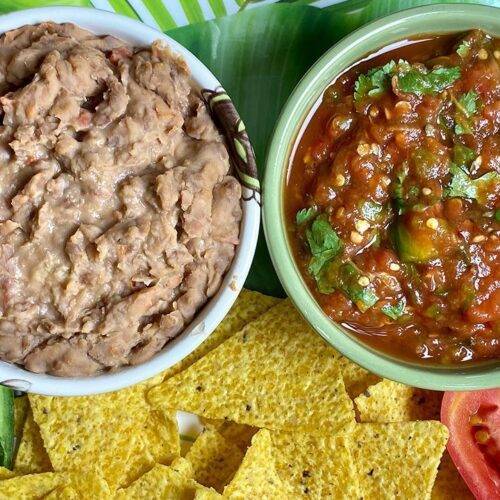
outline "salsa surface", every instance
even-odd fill
[[[324,311],[372,346],[401,358],[447,365],[500,358],[500,51],[500,41],[476,30],[458,36],[443,35],[402,42],[396,48],[368,57],[339,76],[326,91],[298,140],[289,171],[285,197],[289,238],[305,280]]]

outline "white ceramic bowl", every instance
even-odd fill
[[[90,377],[65,378],[33,373],[13,364],[0,361],[0,383],[18,390],[46,395],[63,396],[89,395],[117,390],[145,380],[168,368],[184,358],[209,336],[226,315],[240,291],[248,274],[254,254],[258,236],[260,220],[260,195],[258,181],[255,177],[255,171],[243,173],[239,170],[243,191],[243,215],[240,233],[240,242],[233,262],[218,291],[198,313],[194,319],[181,334],[166,345],[163,350],[141,365],[122,368],[116,372]],[[135,46],[146,46],[158,39],[163,40],[188,63],[194,81],[203,89],[222,91],[220,84],[211,72],[190,52],[168,36],[139,22],[120,15],[93,9],[66,7],[50,7],[15,12],[0,17],[0,34],[15,28],[44,21],[72,22],[97,34],[111,34]],[[247,159],[253,160],[252,148],[246,140]],[[234,130],[234,134],[247,140],[246,132]],[[231,101],[219,98],[227,105],[232,106]],[[230,140],[234,154],[234,135]],[[238,118],[233,108],[233,120]],[[226,129],[232,125],[225,122]]]

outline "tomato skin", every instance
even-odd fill
[[[449,428],[450,436],[447,447],[451,457],[462,477],[477,500],[491,500],[500,498],[500,464],[491,461],[491,457],[487,457],[478,445],[474,437],[473,428],[469,421],[471,416],[476,415],[482,408],[487,408],[492,418],[488,417],[490,425],[489,432],[498,447],[498,438],[500,431],[500,388],[480,391],[462,392],[449,392],[444,394],[441,410],[441,421]]]

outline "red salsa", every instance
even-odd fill
[[[430,36],[397,44],[367,58],[344,72],[327,88],[297,142],[290,167],[285,198],[289,235],[297,262],[310,289],[325,312],[374,347],[401,358],[447,365],[500,359],[500,41],[476,30],[460,35]]]

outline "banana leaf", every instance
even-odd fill
[[[264,6],[244,11],[236,15],[172,30],[167,33],[185,46],[209,67],[227,90],[247,127],[256,155],[260,173],[263,173],[266,151],[276,120],[283,105],[297,83],[311,65],[333,44],[355,29],[376,18],[400,10],[420,5],[443,2],[424,0],[405,1],[399,0],[353,0],[322,9],[307,5],[302,2],[286,2]],[[272,266],[263,235],[261,234],[252,268],[245,286],[265,293],[281,297],[284,293]],[[486,0],[478,3],[500,5],[499,0]]]
[[[92,7],[92,4],[90,0],[0,0],[0,14],[2,14],[17,10],[40,7],[54,6],[58,5],[84,7]]]

